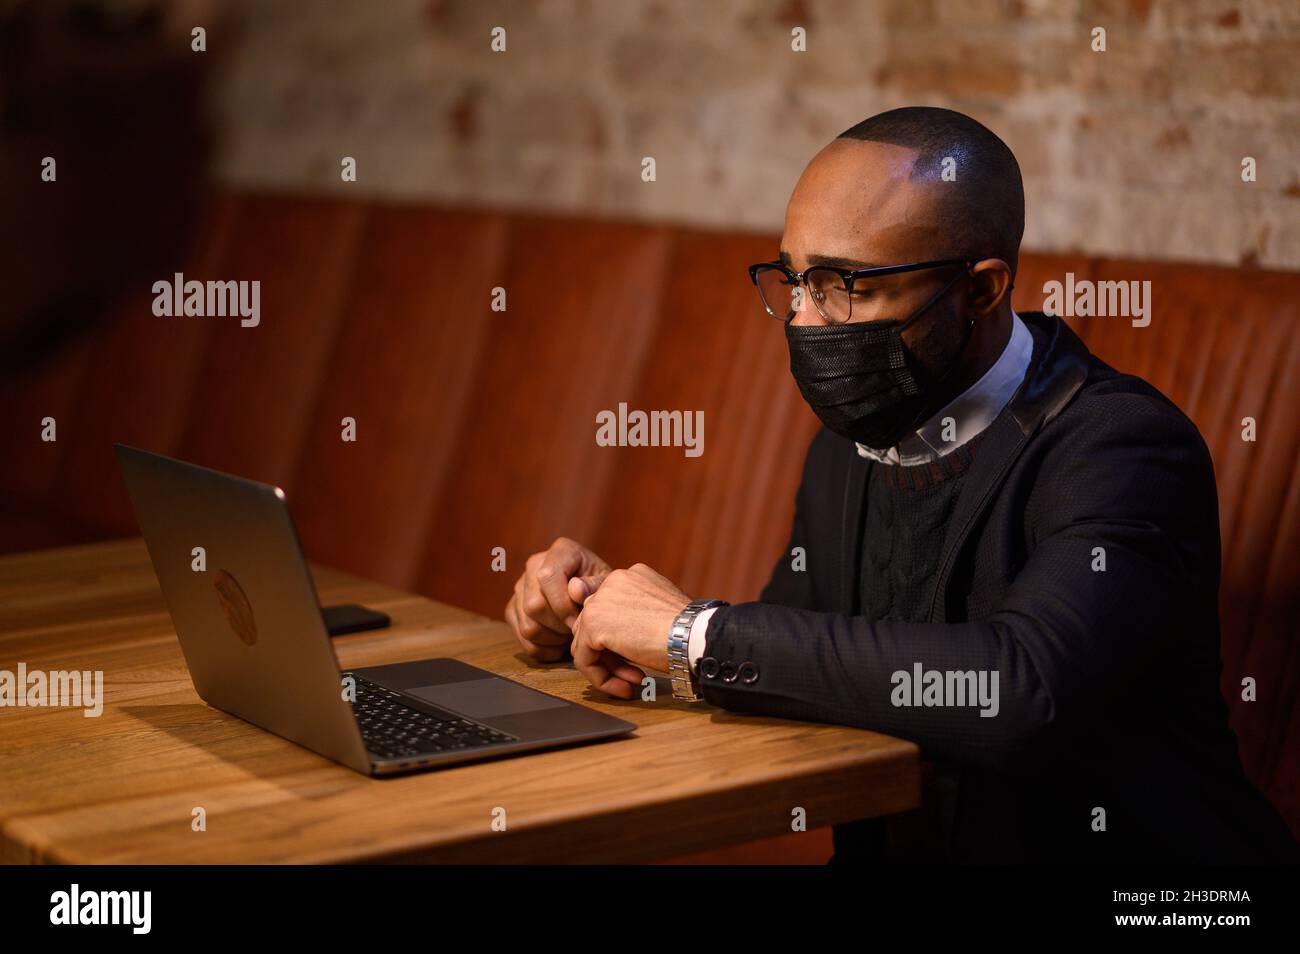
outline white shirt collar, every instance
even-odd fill
[[[1013,310],[1011,333],[1001,355],[979,380],[930,418],[914,432],[904,437],[897,446],[882,452],[857,444],[859,456],[882,463],[909,466],[931,462],[971,440],[988,427],[1006,405],[1023,380],[1032,356],[1033,340],[1027,327]],[[952,418],[953,440],[944,440],[945,418]]]

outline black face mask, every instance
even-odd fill
[[[846,438],[880,451],[891,448],[922,423],[938,388],[956,368],[968,342],[975,319],[969,320],[960,346],[944,371],[923,387],[914,374],[915,359],[904,344],[901,332],[924,314],[966,273],[958,275],[905,321],[894,319],[821,326],[796,326],[787,321],[785,328],[792,374],[804,398],[827,428]]]

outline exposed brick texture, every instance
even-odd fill
[[[248,3],[245,28],[218,96],[225,124],[222,176],[231,183],[303,191],[357,193],[770,231],[779,230],[790,190],[807,160],[840,131],[871,113],[907,103],[946,105],[969,113],[1002,134],[1021,159],[1029,197],[1026,245],[1034,250],[1300,268],[1300,5],[1289,0],[719,0],[415,0]],[[360,181],[341,184],[339,160],[357,157]],[[1243,156],[1258,160],[1258,182],[1241,182]],[[490,51],[491,30],[506,28],[507,53]],[[657,182],[641,181],[641,159],[656,158]],[[807,31],[807,53],[791,51],[791,29]],[[1107,52],[1091,50],[1091,30],[1106,28]]]

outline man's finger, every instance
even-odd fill
[[[627,661],[613,652],[606,650],[603,654],[604,665],[612,675],[626,682],[635,689],[639,690],[646,676],[643,670]]]
[[[568,594],[573,601],[578,604],[585,603],[586,599],[596,592],[600,585],[609,574],[607,572],[589,576],[574,577],[568,581]]]
[[[522,579],[522,593],[520,605],[523,614],[533,620],[540,626],[557,631],[567,628],[560,617],[552,609],[546,595],[542,590],[538,572],[527,572]]]
[[[515,585],[515,599],[510,601],[515,610],[515,635],[537,646],[564,646],[568,641],[568,634],[559,629],[553,629],[548,626],[544,626],[526,612],[520,609],[524,606],[524,577],[520,576]],[[555,658],[564,658],[562,654]]]
[[[581,569],[581,553],[574,549],[552,549],[538,566],[535,576],[539,595],[545,604],[544,616],[538,617],[539,621],[553,629],[560,630],[570,630],[578,612],[578,608],[570,597],[568,591],[568,583],[571,577]]]
[[[524,647],[524,652],[543,663],[557,663],[565,657],[564,646],[543,646],[523,636],[519,631],[519,614],[515,610],[515,600],[511,599],[506,605],[506,622],[515,633],[515,638],[519,640],[519,645]],[[548,629],[541,632],[549,632]]]
[[[528,639],[541,628],[536,621],[525,615],[522,609],[523,605],[523,598],[526,575],[521,575],[516,582],[512,599],[508,605],[513,611],[513,626],[520,637]]]
[[[610,654],[595,648],[588,642],[580,638],[576,638],[574,644],[574,666],[597,689],[617,698],[630,699],[635,695],[635,687],[627,680],[611,672],[612,661],[608,658]]]

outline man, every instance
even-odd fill
[[[1296,847],[1280,818],[1243,777],[1219,688],[1217,500],[1211,459],[1195,426],[1151,385],[1105,366],[1058,318],[1013,312],[1010,302],[1024,220],[1023,188],[1017,161],[1001,139],[972,119],[944,109],[908,108],[877,115],[847,130],[812,159],[788,203],[780,260],[750,269],[766,311],[784,322],[792,374],[824,425],[807,454],[789,547],[806,552],[806,571],[782,555],[759,602],[732,606],[696,601],[644,564],[616,571],[581,545],[563,539],[530,559],[504,614],[528,653],[556,661],[570,649],[576,667],[602,692],[633,699],[647,668],[669,671],[682,698],[697,684],[707,702],[734,711],[859,726],[914,740],[928,761],[923,807],[901,819],[836,826],[836,862],[882,857],[979,862],[1132,860],[1245,862],[1289,858]]]

